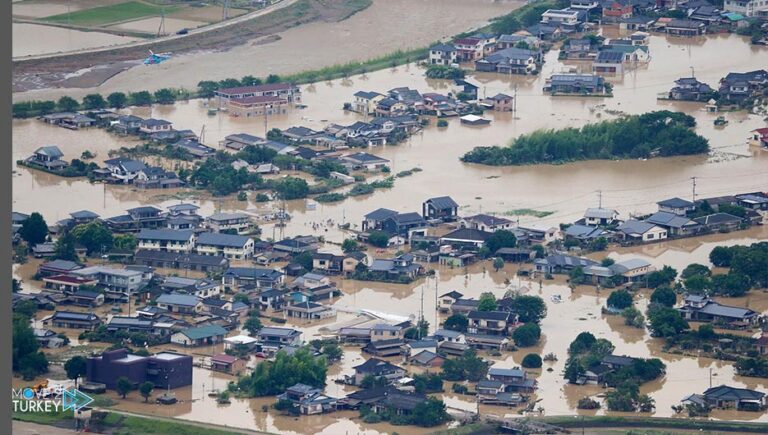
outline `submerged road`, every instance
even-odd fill
[[[282,0],[263,9],[262,9],[230,19],[195,29],[190,29],[188,33],[184,35],[179,35],[175,34],[153,39],[136,41],[124,44],[110,46],[89,48],[64,52],[42,54],[14,57],[13,62],[21,61],[50,59],[68,56],[95,53],[146,46],[148,49],[155,44],[181,39],[193,35],[198,35],[243,23],[253,19],[287,7],[297,2],[299,0]]]

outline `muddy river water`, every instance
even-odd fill
[[[750,47],[741,37],[725,35],[689,40],[678,40],[655,36],[650,41],[651,63],[614,80],[614,98],[550,98],[541,93],[545,77],[563,68],[555,52],[549,52],[542,76],[528,77],[476,74],[471,77],[481,84],[481,94],[512,93],[517,85],[518,113],[488,113],[493,122],[482,128],[466,127],[453,118],[444,130],[431,126],[401,145],[369,150],[393,161],[393,173],[419,166],[423,171],[396,181],[393,189],[308,210],[304,200],[286,204],[293,217],[284,235],[311,234],[313,224],[322,223],[319,231],[331,241],[340,242],[345,237],[334,224],[348,222],[358,226],[364,214],[380,206],[402,211],[417,211],[427,197],[450,195],[462,206],[461,213],[488,212],[502,213],[524,208],[554,212],[545,218],[520,216],[520,222],[551,225],[578,219],[586,207],[597,206],[597,190],[602,190],[603,206],[618,209],[623,217],[653,210],[656,201],[672,196],[691,197],[691,177],[697,177],[697,194],[702,197],[768,189],[768,152],[746,145],[747,132],[766,125],[760,116],[728,112],[729,126],[716,130],[712,123],[716,115],[705,113],[699,104],[657,102],[656,95],[669,89],[675,79],[689,74],[692,66],[698,79],[713,85],[729,71],[746,71],[765,67],[768,51]],[[349,320],[347,309],[370,308],[402,315],[417,315],[422,306],[432,330],[436,324],[435,295],[455,290],[473,298],[488,290],[501,297],[507,289],[506,280],[544,298],[550,313],[542,323],[543,337],[538,346],[502,355],[495,364],[502,367],[517,367],[526,353],[555,353],[560,359],[533,373],[539,383],[537,398],[546,415],[577,414],[576,404],[580,397],[602,394],[602,388],[567,386],[561,376],[566,357],[565,348],[583,330],[612,341],[618,354],[661,358],[668,366],[664,378],[644,385],[641,390],[656,399],[656,416],[673,416],[672,406],[687,394],[703,392],[711,383],[768,389],[766,379],[738,377],[729,363],[664,354],[660,342],[643,330],[624,327],[622,319],[600,314],[609,292],[581,286],[572,291],[562,280],[538,282],[518,281],[513,264],[496,273],[476,264],[468,269],[438,268],[436,275],[406,286],[348,281],[339,283],[345,294],[334,303],[341,310],[336,321]],[[504,144],[517,135],[538,129],[576,126],[613,117],[616,110],[634,114],[658,109],[681,110],[697,118],[697,131],[709,139],[713,150],[708,156],[632,161],[593,161],[565,165],[497,168],[463,164],[457,158],[476,145]],[[235,400],[223,411],[205,392],[213,383],[223,389],[226,378],[198,369],[193,387],[178,392],[185,402],[168,408],[142,404],[139,395],[117,406],[131,410],[259,430],[293,433],[336,433],[421,432],[417,429],[363,424],[352,412],[296,419],[263,412],[261,407],[272,400]],[[142,203],[166,205],[180,201],[174,192],[149,192],[114,186],[92,185],[82,180],[67,180],[17,167],[14,179],[14,210],[24,212],[40,211],[49,222],[65,217],[70,212],[88,208],[106,217]],[[363,117],[341,109],[357,90],[383,91],[403,85],[425,91],[447,92],[446,82],[426,80],[420,67],[409,65],[350,78],[302,87],[305,109],[269,118],[267,128],[303,125],[320,130],[327,122],[351,123]],[[133,143],[98,130],[68,131],[32,120],[14,121],[13,160],[27,157],[37,146],[57,144],[70,160],[85,150],[96,151],[98,161],[106,158],[108,150]],[[768,226],[737,233],[714,235],[610,252],[613,258],[642,257],[659,267],[667,263],[681,270],[688,262],[706,262],[710,250],[719,244],[741,244],[768,239]],[[203,100],[153,108],[151,115],[174,121],[176,128],[205,129],[205,142],[214,147],[225,135],[240,132],[264,135],[264,120],[234,119],[225,114],[209,117]],[[264,211],[274,206],[201,196],[186,198],[200,204],[203,215],[218,210]],[[331,379],[347,374],[364,359],[357,348],[346,348],[343,361],[330,370]],[[758,289],[746,297],[723,302],[764,312],[768,309],[768,294]],[[472,397],[447,393],[442,397],[451,408],[475,410]],[[715,412],[713,418],[768,421],[767,414]],[[328,321],[302,326],[305,341],[321,334]],[[483,405],[481,413],[502,415],[516,411]],[[327,393],[337,396],[344,394],[340,386],[329,382]],[[650,295],[641,292],[637,306],[643,311]],[[134,110],[134,114],[149,116],[149,109]],[[562,303],[551,302],[554,294],[562,295]],[[275,234],[269,226],[264,227],[266,238]],[[728,63],[718,60],[723,52],[728,54]]]

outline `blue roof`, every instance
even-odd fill
[[[162,240],[183,242],[191,240],[193,233],[190,231],[181,231],[166,229],[160,229],[156,230],[152,229],[142,229],[138,235],[138,239],[155,240]]]
[[[180,305],[193,307],[197,305],[199,301],[197,297],[193,295],[183,294],[163,294],[158,297],[156,301],[158,303],[168,304],[173,305]]]
[[[220,233],[203,233],[198,236],[197,244],[204,245],[223,246],[227,247],[242,248],[251,240],[250,237]]]

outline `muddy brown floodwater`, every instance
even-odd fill
[[[491,18],[505,14],[522,5],[521,0],[374,0],[371,6],[340,22],[316,22],[303,25],[281,32],[275,41],[265,44],[262,37],[225,51],[195,52],[176,56],[160,65],[149,68],[139,66],[117,75],[97,87],[64,89],[42,90],[13,94],[14,101],[34,99],[56,99],[63,94],[78,97],[95,92],[106,94],[118,90],[127,92],[142,89],[154,90],[165,87],[195,88],[201,79],[217,80],[248,75],[264,77],[270,74],[287,74],[355,61],[365,60],[397,50],[423,47],[436,41],[486,24]]]
[[[36,24],[20,23],[12,23],[13,41],[12,50],[13,57],[17,57],[49,53],[66,52],[86,48],[118,45],[138,40],[139,38],[130,37],[98,32],[90,32]],[[45,35],[44,39],[40,38],[41,33]]]
[[[615,80],[615,98],[550,98],[541,94],[544,78],[563,67],[554,51],[548,54],[544,74],[538,77],[508,77],[480,73],[471,77],[481,83],[481,94],[519,92],[518,114],[490,113],[491,125],[481,128],[465,127],[453,118],[446,129],[428,128],[402,145],[368,150],[393,160],[393,173],[419,166],[423,171],[396,181],[393,189],[307,210],[305,201],[291,201],[286,206],[293,217],[284,235],[313,234],[311,223],[323,223],[318,232],[337,243],[346,236],[332,224],[350,222],[356,227],[364,214],[380,206],[405,211],[419,211],[421,201],[431,196],[450,195],[462,206],[461,213],[488,212],[502,213],[524,208],[554,212],[542,219],[522,215],[521,222],[552,225],[577,219],[586,207],[597,205],[596,190],[603,190],[603,206],[618,209],[622,215],[652,211],[657,200],[673,196],[691,197],[691,176],[697,176],[697,194],[702,197],[768,189],[768,152],[746,146],[747,131],[766,125],[760,117],[739,112],[724,114],[731,122],[725,129],[714,129],[713,117],[696,104],[657,102],[655,94],[668,90],[675,78],[688,75],[692,65],[698,78],[712,85],[730,71],[747,71],[765,66],[765,49],[750,47],[744,39],[728,34],[693,40],[675,40],[653,35],[650,48],[653,59],[649,65]],[[603,394],[602,388],[565,385],[561,374],[566,358],[565,349],[580,331],[589,331],[614,343],[618,354],[661,358],[667,366],[666,376],[641,388],[656,400],[655,416],[673,416],[671,407],[687,394],[703,392],[711,382],[766,390],[768,380],[735,376],[731,363],[664,354],[659,340],[651,338],[647,331],[626,327],[620,318],[600,314],[609,292],[583,286],[571,291],[563,279],[532,283],[515,277],[516,266],[508,265],[497,274],[478,264],[466,269],[437,268],[437,275],[409,285],[341,281],[344,295],[333,302],[340,309],[336,322],[352,319],[348,311],[367,308],[402,315],[418,315],[422,307],[432,330],[440,322],[435,310],[436,295],[455,290],[473,298],[488,290],[501,297],[507,289],[506,280],[544,298],[550,313],[542,323],[543,338],[538,346],[504,354],[495,363],[502,367],[518,366],[527,352],[555,353],[560,360],[534,372],[540,386],[536,396],[546,415],[579,414],[575,407],[580,397]],[[605,110],[639,113],[657,109],[681,110],[697,118],[697,131],[709,139],[714,150],[707,156],[631,161],[592,161],[559,166],[487,167],[460,163],[459,157],[474,146],[504,144],[513,137],[540,128],[574,126],[614,117]],[[231,405],[217,406],[204,390],[224,387],[228,378],[196,368],[194,386],[178,392],[184,403],[169,407],[143,404],[138,396],[116,405],[122,409],[253,429],[292,433],[360,433],[403,432],[403,428],[363,424],[353,412],[295,419],[261,411],[272,399],[235,399]],[[14,179],[14,210],[24,212],[40,211],[51,222],[73,211],[87,208],[107,217],[139,204],[167,205],[179,201],[181,192],[138,191],[127,187],[93,185],[78,179],[64,179],[18,167]],[[420,67],[409,65],[302,88],[307,109],[269,118],[267,128],[301,125],[319,129],[329,122],[350,123],[363,118],[341,110],[356,90],[384,91],[399,86],[447,92],[446,82],[426,80]],[[70,131],[28,120],[14,121],[13,160],[24,158],[40,145],[59,144],[68,159],[78,157],[83,150],[95,151],[100,162],[109,150],[134,143],[98,130]],[[768,239],[768,226],[744,231],[621,249],[608,253],[613,258],[643,257],[658,267],[668,263],[680,270],[690,262],[707,263],[708,254],[715,245],[745,244]],[[151,115],[173,121],[178,128],[206,129],[206,143],[214,145],[227,134],[239,132],[264,135],[264,120],[233,119],[223,114],[210,118],[204,101],[192,101],[153,109]],[[259,211],[273,206],[200,196],[193,199],[206,215],[217,209]],[[327,393],[339,397],[347,390],[331,382],[364,360],[358,349],[346,347],[343,362],[331,368]],[[754,289],[747,297],[723,301],[728,304],[743,306],[765,313],[768,308],[768,292]],[[302,325],[291,320],[287,323],[302,328],[305,341],[322,336],[331,320]],[[473,397],[444,393],[443,398],[451,408],[475,410]],[[718,412],[712,418],[768,421],[766,414]],[[516,410],[482,405],[481,413],[502,415]],[[32,266],[17,267],[16,274],[28,281]],[[650,296],[642,291],[637,306],[644,309]],[[266,224],[265,237],[280,236]],[[716,53],[728,53],[728,63],[720,62]],[[149,109],[135,109],[137,115],[150,116]],[[562,295],[563,303],[551,302],[555,294]],[[407,433],[421,433],[418,429],[407,427]],[[193,352],[212,353],[215,349],[201,349]]]

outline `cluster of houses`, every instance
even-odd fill
[[[768,205],[768,194],[761,192],[751,192],[737,195],[699,199],[694,202],[679,198],[671,198],[658,202],[658,211],[641,219],[631,218],[623,221],[618,218],[619,214],[616,210],[599,207],[587,209],[583,218],[566,228],[563,233],[564,238],[586,243],[602,238],[628,244],[652,242],[675,237],[685,237],[714,232],[737,230],[753,224],[762,224]],[[730,206],[739,207],[743,212],[743,217],[719,211],[720,206]],[[699,212],[705,202],[712,211],[705,215]]]
[[[731,72],[720,80],[718,88],[713,88],[707,84],[699,81],[694,77],[684,77],[675,81],[675,86],[666,94],[660,97],[667,99],[685,101],[708,102],[708,109],[712,106],[712,111],[717,110],[717,105],[724,105],[739,104],[749,98],[762,95],[768,87],[768,70],[755,70],[742,73]],[[718,99],[713,99],[716,94]]]
[[[540,34],[534,31],[521,31],[511,35],[495,35],[484,33],[479,33],[466,37],[456,38],[450,43],[441,43],[430,47],[428,61],[430,65],[456,66],[464,62],[472,62],[477,71],[510,74],[538,74],[543,60],[541,50],[542,38]]]

